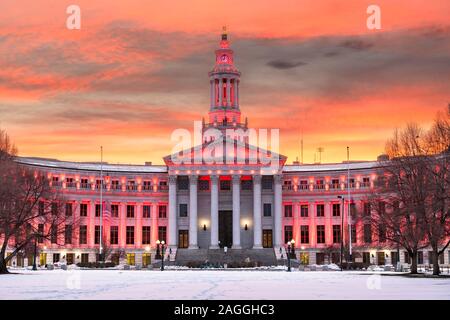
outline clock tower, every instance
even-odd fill
[[[215,127],[219,129],[246,127],[246,124],[241,124],[241,114],[239,106],[239,93],[240,73],[234,64],[234,53],[231,49],[226,30],[224,26],[220,42],[220,46],[215,52],[215,64],[213,70],[209,72],[210,86],[210,100],[209,123],[205,126],[210,127]]]

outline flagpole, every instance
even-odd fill
[[[349,238],[349,253],[350,263],[352,260],[352,237],[351,210],[351,204],[350,185],[350,170],[349,151],[349,147],[347,146],[347,176],[348,183],[347,181],[348,201],[348,213],[347,211],[348,216],[348,220]]]
[[[100,260],[102,261],[104,260],[102,256],[103,250],[103,246],[102,248],[103,243],[102,239],[103,235],[102,229],[103,225],[103,148],[101,145],[100,149],[101,153],[100,173],[100,240],[100,247],[99,251],[100,255]]]

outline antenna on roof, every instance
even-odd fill
[[[319,154],[319,163],[321,163],[321,157],[322,151],[323,153],[325,149],[323,147],[319,147],[318,146],[317,151]]]

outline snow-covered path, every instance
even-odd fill
[[[347,272],[320,272],[240,271],[163,271],[81,270],[66,271],[60,270],[49,271],[43,270],[38,272],[22,271],[17,275],[0,275],[0,299],[253,299],[257,300],[266,299],[445,299],[450,300],[450,279],[416,279],[397,276],[383,276],[378,274]]]

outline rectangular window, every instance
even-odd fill
[[[325,226],[323,225],[318,225],[317,228],[317,243],[320,244],[321,244],[325,243]]]
[[[252,180],[241,180],[241,189],[244,190],[252,190],[253,182]]]
[[[158,229],[158,240],[163,241],[167,243],[166,234],[167,234],[167,230],[166,226],[159,226]]]
[[[309,189],[308,181],[306,180],[301,180],[299,185],[299,189],[301,190],[305,190]]]
[[[371,252],[363,252],[363,263],[366,264],[371,264],[370,253]]]
[[[419,264],[423,264],[424,262],[424,258],[423,251],[418,251],[417,258],[417,263]]]
[[[268,217],[272,216],[272,208],[271,203],[264,203],[263,208],[263,213],[264,217]]]
[[[111,183],[111,190],[118,190],[122,189],[120,187],[119,180],[112,180]]]
[[[341,211],[340,204],[338,203],[334,203],[332,206],[332,216],[335,217],[339,217],[340,215],[340,209]]]
[[[57,233],[58,231],[57,226],[53,225],[52,227],[51,225],[51,243],[56,244],[57,244]]]
[[[366,188],[366,187],[370,187],[370,178],[368,177],[363,177],[363,181],[362,182],[361,187]]]
[[[324,204],[317,204],[316,207],[316,211],[317,217],[324,217],[325,213],[324,215]]]
[[[315,188],[321,190],[325,188],[324,181],[322,180],[317,180],[316,183],[315,187],[317,187]]]
[[[386,226],[383,224],[379,224],[378,229],[378,238],[379,242],[385,242],[386,240]]]
[[[118,226],[111,226],[110,229],[110,244],[113,245],[117,245],[118,243],[118,232],[119,234]]]
[[[116,218],[120,217],[119,216],[119,205],[115,204],[112,204],[111,207],[111,217]]]
[[[159,218],[166,218],[167,216],[167,206],[165,205],[160,205],[158,206]]]
[[[73,212],[73,207],[72,203],[68,202],[67,204],[66,202],[65,210],[66,208],[65,213],[66,217],[68,217],[72,216]]]
[[[292,205],[285,205],[284,208],[285,217],[292,217]]]
[[[142,244],[146,245],[150,244],[151,238],[150,230],[150,226],[143,226],[142,229]]]
[[[149,205],[144,205],[143,208],[143,218],[151,218],[151,206]]]
[[[325,254],[323,253],[316,253],[316,264],[319,265],[323,265],[325,261]]]
[[[351,241],[352,243],[356,243],[357,241],[357,237],[356,226],[357,225],[353,224],[351,226],[351,239],[352,237]]]
[[[58,204],[54,202],[51,205],[51,214],[54,216],[58,215]]]
[[[84,178],[83,177],[80,181],[80,187],[83,189],[89,189],[90,187],[90,183],[89,185],[88,179]]]
[[[209,189],[209,180],[204,180],[200,179],[199,181],[198,179],[198,190],[203,191],[208,191]]]
[[[178,176],[177,182],[178,186],[178,190],[188,190],[189,188],[189,178],[186,176]]]
[[[83,245],[87,244],[87,227],[86,225],[82,225],[80,226],[79,237],[79,241],[80,245]]]
[[[290,242],[293,238],[293,227],[288,225],[284,227],[284,235],[285,243]]]
[[[134,218],[134,212],[135,206],[133,205],[127,205],[127,218]]]
[[[263,176],[261,180],[262,182],[262,189],[267,190],[272,190],[273,178],[270,176]]]
[[[341,241],[341,226],[339,225],[333,225],[333,243],[340,243]]]
[[[101,212],[101,208],[100,204],[95,204],[95,217],[100,217]]]
[[[411,264],[409,263],[411,263],[411,259],[409,254],[406,250],[404,253],[404,259],[405,263]]]
[[[303,217],[308,217],[308,205],[301,205],[300,208],[300,216]]]
[[[147,180],[144,180],[143,183],[142,190],[147,191],[151,191],[152,189],[151,181]]]
[[[369,217],[370,217],[371,213],[371,208],[370,203],[365,202],[363,206],[363,212],[364,216]]]
[[[44,229],[44,224],[38,224],[38,232],[39,236],[38,239],[38,243],[43,243],[44,237],[43,239]]]
[[[220,180],[220,190],[226,191],[231,190],[231,180]]]
[[[100,242],[100,227],[101,226],[97,225],[95,227],[95,233],[94,242],[95,244],[99,244]]]
[[[188,215],[188,205],[186,204],[179,204],[179,216],[182,217],[187,217]]]
[[[339,189],[340,186],[339,179],[332,179],[331,184],[331,188],[334,189]]]
[[[39,201],[38,208],[38,214],[40,215],[44,215],[45,211],[44,213],[45,209],[45,205],[44,201]]]
[[[81,263],[86,264],[89,262],[89,254],[87,253],[82,253],[81,256]]]
[[[58,253],[53,253],[53,263],[56,263],[60,261],[60,254]]]
[[[72,225],[65,225],[65,244],[72,244]]]
[[[367,243],[371,243],[372,241],[372,236],[371,225],[369,224],[365,224],[364,227],[364,242]]]
[[[301,228],[301,243],[306,244],[310,243],[309,242],[309,226],[307,225],[302,225]]]
[[[134,245],[135,239],[135,237],[134,226],[126,226],[126,244],[129,245]]]
[[[87,217],[88,207],[89,206],[85,203],[81,203],[83,204],[80,204],[80,217]]]

